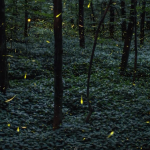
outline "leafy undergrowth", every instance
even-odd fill
[[[121,55],[121,49],[117,46],[104,45],[98,45],[95,53],[90,84],[90,99],[94,112],[91,117],[90,121],[87,125],[84,121],[88,113],[88,109],[86,99],[86,91],[87,75],[92,44],[91,40],[85,42],[89,44],[88,48],[82,50],[77,46],[78,38],[67,39],[65,36],[64,44],[63,65],[63,82],[64,86],[63,113],[63,122],[60,128],[55,131],[52,130],[52,126],[54,105],[53,99],[54,95],[54,84],[53,65],[54,49],[53,45],[28,44],[28,51],[25,50],[25,44],[15,43],[17,47],[18,52],[10,52],[11,57],[8,60],[10,66],[9,71],[10,83],[10,87],[7,92],[6,96],[0,95],[2,101],[3,101],[13,98],[5,109],[1,106],[0,113],[0,149],[7,150],[13,149],[18,150],[71,150],[131,150],[139,149],[150,150],[150,122],[150,101],[150,90],[149,92],[150,81],[148,73],[149,61],[146,56],[149,56],[148,51],[148,47],[145,46],[139,58],[142,62],[138,63],[141,73],[135,85],[132,85],[132,76],[133,60],[131,59],[134,55],[131,53],[131,57],[129,60],[129,67],[130,76],[119,76],[119,66]],[[83,98],[83,105],[80,104],[81,95]],[[111,43],[113,45],[115,45],[115,41]],[[142,78],[141,74],[146,74]]]

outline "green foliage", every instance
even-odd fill
[[[54,54],[53,19],[51,15],[45,16],[46,5],[43,9],[40,2],[35,4],[33,0],[29,5],[37,6],[41,10],[44,22],[43,23],[40,11],[36,14],[30,10],[32,15],[39,19],[31,23],[30,33],[26,40],[24,38],[23,42],[13,41],[13,47],[11,50],[11,44],[8,40],[7,45],[9,49],[9,54],[14,57],[8,57],[10,85],[6,95],[0,95],[0,116],[1,120],[0,125],[0,144],[0,148],[5,150],[10,149],[54,149],[58,150],[63,149],[68,150],[72,149],[99,150],[103,149],[106,150],[121,150],[149,149],[149,136],[150,127],[149,123],[150,119],[149,115],[150,109],[150,88],[149,68],[150,64],[149,57],[149,37],[146,41],[142,48],[138,48],[138,65],[137,80],[135,86],[132,84],[133,74],[134,51],[130,51],[129,63],[126,76],[119,76],[119,69],[120,61],[122,54],[123,42],[121,42],[121,31],[117,28],[114,40],[108,38],[110,33],[106,30],[104,36],[99,38],[97,43],[91,75],[90,90],[90,100],[95,112],[93,113],[89,124],[85,124],[84,120],[88,112],[86,97],[87,74],[88,70],[90,57],[93,44],[93,35],[89,32],[85,32],[86,38],[86,49],[79,49],[78,30],[71,28],[70,17],[75,18],[76,10],[76,2],[72,0],[72,4],[68,5],[66,4],[70,3],[66,1],[65,9],[69,11],[63,11],[63,23],[65,23],[63,30],[63,82],[64,86],[63,101],[63,122],[60,129],[53,131],[52,127],[54,104]],[[20,27],[15,34],[17,39],[23,39],[23,25],[24,14],[18,2],[21,22],[18,19],[17,23]],[[6,10],[8,34],[10,34],[10,27],[14,26],[12,11]],[[95,10],[97,14],[100,12],[97,4],[98,0],[93,0]],[[4,102],[16,95],[16,97],[7,103]],[[87,17],[90,13],[87,7],[86,12]],[[83,104],[80,103],[81,95],[83,98]],[[149,30],[145,33],[148,37]],[[134,48],[132,43],[130,48]],[[12,0],[7,2],[11,4]],[[70,11],[70,5],[73,7]],[[5,106],[6,110],[2,110]],[[26,73],[26,79],[24,78]]]
[[[17,95],[13,100],[9,102],[8,108],[9,114],[5,111],[1,111],[1,132],[4,137],[0,139],[4,143],[3,147],[5,150],[8,142],[10,147],[16,148],[21,146],[15,143],[20,143],[24,148],[30,145],[25,143],[31,143],[30,148],[35,149],[35,148],[44,147],[47,149],[51,147],[58,149],[64,148],[67,149],[78,147],[78,149],[84,149],[86,144],[86,149],[117,149],[125,149],[129,146],[131,150],[137,147],[142,147],[146,148],[146,143],[145,139],[149,138],[149,104],[148,98],[150,94],[149,88],[149,78],[146,78],[147,82],[145,82],[145,78],[141,78],[134,87],[132,84],[132,80],[128,77],[120,77],[118,73],[118,67],[120,60],[120,53],[121,49],[112,45],[114,45],[113,41],[109,41],[110,45],[105,44],[101,47],[97,48],[92,71],[90,89],[91,93],[90,98],[91,102],[95,110],[88,125],[83,122],[87,114],[86,95],[87,68],[90,54],[92,47],[89,42],[88,49],[82,50],[77,46],[75,47],[71,46],[76,44],[76,40],[65,37],[64,60],[64,89],[63,112],[64,115],[62,127],[55,132],[52,131],[51,123],[52,123],[54,105],[53,104],[54,89],[53,70],[50,69],[50,64],[53,64],[53,53],[50,53],[48,47],[42,50],[38,49],[36,47],[29,51],[33,59],[26,57],[22,53],[14,58],[10,56],[9,60],[11,67],[10,77],[13,79],[10,83],[11,87],[8,92],[7,96],[3,96],[5,100],[12,98],[15,95]],[[27,78],[25,79],[20,75],[15,71],[22,72],[24,69],[27,73]],[[139,57],[146,58],[148,51],[145,49]],[[80,104],[81,94],[83,97],[83,105]],[[16,140],[16,142],[10,143],[10,141],[19,136]],[[114,130],[114,134],[108,138],[109,134]],[[20,76],[20,79],[14,80],[14,79]],[[18,126],[20,130],[17,134],[17,131]],[[130,63],[130,68],[132,68],[132,63]],[[46,62],[46,58],[48,58],[48,62]],[[45,144],[43,146],[43,140]]]

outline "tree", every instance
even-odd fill
[[[62,56],[63,52],[62,45],[62,0],[54,0],[54,30],[55,44],[55,48],[54,65],[54,111],[53,128],[54,130],[58,128],[59,128],[59,126],[62,122],[62,107],[63,91],[62,74]]]
[[[95,36],[93,47],[91,56],[90,60],[88,73],[87,86],[87,100],[89,112],[86,118],[85,122],[88,123],[91,115],[94,110],[91,106],[91,104],[89,100],[89,92],[90,78],[92,65],[94,54],[95,49],[96,47],[98,35],[98,33],[102,24],[103,23],[109,7],[112,2],[112,0],[110,0],[108,5],[99,23]]]
[[[122,0],[121,3],[121,15],[123,19],[123,21],[121,25],[122,27],[122,40],[125,40],[126,32],[126,19],[125,21],[126,17],[125,4],[125,0]]]
[[[106,1],[102,1],[101,4],[101,15],[103,15],[107,6],[107,2]],[[104,31],[105,25],[104,24],[104,20],[103,19],[101,31],[104,35]]]
[[[135,55],[134,68],[134,73],[133,80],[133,84],[135,84],[136,73],[137,69],[137,15],[136,8],[137,2],[134,2],[134,20],[135,24],[134,22],[135,30]]]
[[[80,43],[80,47],[85,48],[85,44],[84,33],[84,0],[79,0],[79,35]]]
[[[134,5],[135,1],[137,4],[136,0],[131,0],[131,4],[130,15],[130,21],[128,25],[128,28],[126,34],[126,38],[125,38],[123,51],[121,63],[120,70],[120,75],[123,75],[126,69],[128,61],[130,47],[133,33],[135,19],[134,21]]]
[[[7,52],[6,43],[5,28],[5,5],[4,0],[1,0],[0,3],[0,87],[1,93],[2,91],[5,95],[6,92],[7,87],[8,89],[8,75],[7,60]]]

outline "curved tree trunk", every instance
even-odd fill
[[[94,54],[95,49],[96,47],[98,35],[98,33],[102,24],[107,13],[109,7],[112,2],[112,0],[110,0],[108,5],[102,17],[102,18],[99,23],[95,36],[93,47],[91,56],[90,60],[88,73],[87,86],[87,101],[88,105],[89,113],[86,118],[85,122],[88,123],[91,115],[93,114],[91,113],[95,111],[94,110],[91,106],[91,104],[89,100],[89,87],[90,81],[91,71],[92,65]]]

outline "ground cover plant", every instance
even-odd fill
[[[13,41],[13,48],[11,48],[11,42],[7,41],[7,47],[9,51],[9,56],[8,60],[10,85],[5,96],[0,94],[1,103],[0,108],[0,148],[4,150],[8,150],[12,149],[17,150],[47,150],[105,150],[133,150],[137,149],[150,150],[150,91],[149,89],[150,85],[149,68],[150,64],[149,59],[149,42],[148,38],[142,48],[138,44],[138,71],[135,84],[132,83],[133,78],[134,46],[131,46],[131,50],[128,65],[128,70],[124,76],[119,76],[119,67],[121,59],[123,43],[117,35],[114,40],[108,38],[106,39],[99,38],[97,43],[91,75],[90,88],[90,99],[94,112],[90,118],[90,122],[86,124],[84,121],[88,113],[88,108],[86,100],[87,80],[87,76],[91,52],[94,39],[93,35],[89,32],[85,32],[86,47],[82,50],[79,46],[78,33],[75,28],[74,30],[69,30],[69,21],[63,30],[63,82],[64,86],[63,97],[63,122],[60,128],[54,131],[52,127],[54,106],[54,45],[53,30],[49,29],[46,23],[41,25],[41,21],[35,21],[30,30],[30,35],[27,39],[27,42]],[[17,32],[19,40],[21,38],[21,29]],[[8,99],[9,103],[3,103]],[[83,104],[80,103],[83,98]],[[107,37],[107,33],[104,35]]]
[[[87,49],[81,50],[78,46],[74,47],[70,46],[74,44],[78,41],[72,39],[68,39],[65,36],[64,45],[64,64],[63,69],[64,79],[64,91],[63,112],[64,116],[61,128],[54,132],[52,129],[53,109],[53,95],[54,91],[53,86],[53,52],[50,52],[48,48],[39,48],[37,54],[37,47],[30,49],[30,55],[34,57],[25,56],[23,53],[16,54],[8,59],[11,65],[10,76],[10,88],[8,89],[7,96],[0,95],[2,100],[11,99],[15,95],[17,96],[11,101],[10,101],[6,110],[1,111],[1,126],[1,148],[6,150],[11,148],[18,149],[122,149],[134,149],[149,148],[149,132],[150,128],[149,123],[150,116],[149,115],[149,80],[150,80],[148,76],[139,78],[139,80],[135,86],[132,85],[132,78],[122,76],[120,77],[118,73],[119,58],[122,51],[117,46],[113,47],[113,51],[118,51],[118,53],[112,53],[112,47],[109,45],[103,45],[101,52],[97,47],[93,65],[90,88],[91,94],[91,102],[95,112],[93,113],[89,124],[85,124],[83,120],[85,119],[87,113],[86,96],[86,83],[88,62],[90,53],[90,42]],[[147,55],[146,45],[140,56],[145,58],[142,65],[148,66],[145,54]],[[81,96],[83,97],[83,105],[80,104]],[[115,132],[109,139],[108,137],[111,132]],[[24,78],[25,72],[27,72],[26,80]],[[75,51],[73,55],[70,50]],[[142,67],[144,73],[146,68]],[[132,67],[130,64],[128,68]],[[70,60],[70,55],[72,56]]]

